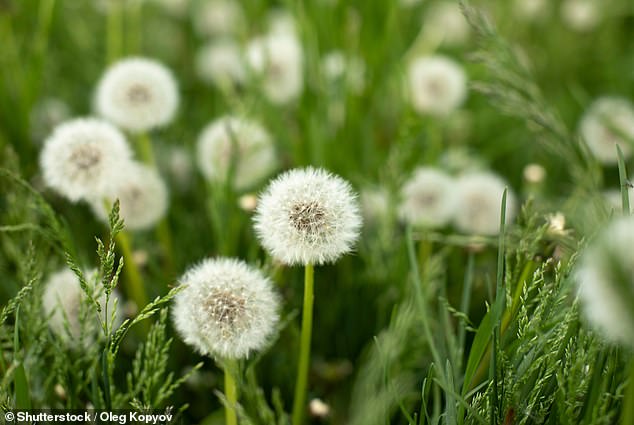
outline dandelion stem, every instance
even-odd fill
[[[314,266],[308,263],[305,268],[304,292],[301,335],[300,349],[294,400],[292,415],[292,425],[301,425],[304,420],[307,392],[307,385],[309,368],[312,326],[314,293]]]
[[[165,217],[159,223],[156,229],[156,236],[161,246],[165,260],[165,272],[167,276],[172,277],[174,273],[174,267],[172,245],[172,240],[169,223]],[[137,137],[137,148],[142,161],[153,168],[156,168],[156,161],[151,140],[147,132],[141,132]]]
[[[156,165],[155,158],[152,145],[151,140],[147,132],[142,132],[136,138],[137,142],[137,146],[139,151],[139,154],[143,162],[149,165],[154,167]]]
[[[236,404],[237,406],[237,390],[236,381],[233,374],[235,373],[237,369],[234,361],[226,360],[224,371],[225,396],[227,403],[225,407],[225,411],[226,425],[237,425]]]
[[[107,53],[107,62],[110,64],[116,61],[122,54],[123,40],[123,28],[121,4],[116,1],[108,1],[107,22],[107,47],[106,45]]]
[[[129,234],[125,231],[122,231],[116,235],[117,243],[121,249],[124,260],[124,265],[123,270],[126,276],[128,285],[128,294],[141,310],[147,303],[147,294],[146,294],[141,274],[133,258]]]

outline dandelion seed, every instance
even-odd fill
[[[634,107],[628,100],[618,97],[602,97],[592,103],[582,118],[579,127],[580,134],[590,150],[598,160],[605,164],[616,164],[618,160],[616,145],[619,144],[625,158],[631,156],[634,139]]]
[[[323,170],[309,167],[304,169],[297,169],[286,172],[274,180],[260,197],[254,219],[256,232],[262,244],[274,258],[285,264],[292,265],[322,264],[334,262],[342,255],[351,251],[358,237],[362,222],[359,207],[351,187],[346,181]]]
[[[174,77],[168,69],[157,61],[144,58],[128,58],[120,61],[111,66],[101,78],[96,91],[95,106],[98,113],[116,125],[133,132],[144,132],[155,128],[164,126],[172,120],[178,107],[179,97],[176,83]]]
[[[454,223],[459,230],[468,234],[487,235],[491,236],[499,233],[501,206],[502,198],[504,190],[507,185],[499,176],[489,172],[466,173],[457,180],[456,189],[456,196],[457,202],[454,219]],[[506,210],[506,224],[510,223],[515,215],[516,207],[515,197],[509,188],[507,193]]]
[[[107,222],[111,206],[104,201],[113,202],[117,199],[120,201],[120,216],[124,221],[127,228],[134,230],[143,230],[153,227],[166,213],[168,206],[168,194],[166,186],[159,174],[153,169],[137,163],[132,163],[118,170],[123,175],[116,183],[106,188],[99,198],[91,198],[90,203],[95,214],[100,219]]]
[[[303,88],[303,54],[301,44],[295,35],[283,32],[269,34],[252,40],[247,47],[246,55],[248,63],[256,78],[262,85],[263,92],[270,102],[277,104],[286,104],[296,99],[301,95]]]
[[[403,221],[411,225],[432,228],[442,227],[452,219],[456,206],[455,183],[453,178],[441,170],[430,167],[419,167],[414,172],[412,176],[404,185],[401,190],[401,203],[399,207],[399,215]]]
[[[196,67],[199,77],[203,80],[219,87],[234,86],[243,84],[246,80],[247,75],[246,68],[242,54],[236,43],[230,40],[224,40],[211,43],[200,49],[196,58]]]
[[[197,149],[197,160],[200,169],[207,179],[211,181],[225,181],[230,177],[232,178],[231,185],[238,190],[243,190],[253,186],[274,171],[278,165],[276,152],[271,137],[263,127],[256,122],[233,116],[225,116],[212,122],[204,128],[198,140]],[[228,175],[233,172],[232,176]]]
[[[425,15],[423,23],[423,31],[427,35],[435,40],[437,39],[447,46],[458,46],[467,42],[470,34],[470,28],[468,23],[464,17],[457,2],[445,1],[440,1],[432,4]]]
[[[272,282],[259,271],[236,259],[219,258],[205,260],[201,263],[189,269],[180,280],[185,288],[176,295],[172,312],[176,329],[186,343],[194,347],[199,353],[227,359],[237,359],[246,358],[251,352],[263,349],[269,341],[278,322],[279,299],[272,287]]]
[[[604,338],[613,342],[619,342],[634,347],[634,258],[631,254],[631,248],[634,244],[634,219],[630,217],[618,219],[610,224],[586,250],[581,259],[575,275],[579,290],[579,295],[586,318]]]
[[[69,121],[58,126],[44,143],[40,158],[40,164],[45,184],[72,201],[89,198],[100,195],[112,181],[119,179],[119,168],[131,161],[132,153],[124,137],[119,130],[108,123],[97,119],[87,118],[82,118]]]
[[[439,55],[424,57],[419,57],[410,64],[408,72],[408,88],[412,104],[417,113],[439,116],[446,116],[461,106],[467,97],[467,78],[461,66],[450,58]]]
[[[56,335],[66,342],[79,339],[83,330],[94,337],[100,329],[97,317],[93,322],[80,323],[83,303],[88,309],[87,303],[88,299],[80,284],[79,279],[71,269],[65,268],[49,276],[46,282],[42,298],[42,304],[46,317],[50,318],[49,326]],[[114,310],[115,300],[119,300],[119,294],[115,291],[111,294],[107,308],[108,314],[106,318],[106,297],[104,287],[97,282],[97,271],[93,269],[85,273],[86,282],[93,291],[92,295],[100,304],[102,308],[101,317],[102,321],[110,320],[110,316]],[[120,310],[116,311],[114,325],[115,329],[122,321]],[[87,340],[92,338],[88,335]],[[68,322],[68,332],[66,326]]]

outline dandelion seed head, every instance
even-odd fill
[[[533,184],[538,184],[543,182],[546,176],[546,172],[545,168],[541,165],[536,163],[532,163],[525,166],[523,170],[523,176],[526,182]]]
[[[579,127],[580,134],[595,157],[604,164],[616,164],[618,160],[616,145],[618,144],[626,158],[632,155],[632,145],[634,141],[634,106],[626,99],[618,97],[602,97],[592,103],[581,119]]]
[[[364,220],[368,222],[376,223],[389,216],[392,208],[392,203],[389,191],[383,187],[379,187],[377,188],[366,188],[360,191],[360,200],[361,208]]]
[[[453,178],[441,170],[431,167],[419,167],[414,172],[412,176],[404,185],[401,190],[401,202],[399,206],[399,215],[403,221],[411,225],[432,228],[444,227],[452,218],[456,207],[455,183]]]
[[[581,259],[575,275],[579,290],[579,297],[582,303],[583,311],[587,319],[604,338],[610,341],[624,343],[634,348],[634,312],[630,303],[634,300],[634,259],[631,254],[631,248],[634,244],[634,220],[630,217],[618,219],[605,228],[595,241],[587,248]]]
[[[440,1],[432,4],[425,15],[423,23],[423,31],[431,37],[440,41],[447,46],[458,46],[463,44],[468,40],[470,33],[470,28],[468,23],[464,17],[457,2],[447,1]]]
[[[194,27],[198,34],[205,37],[210,37],[234,34],[240,31],[245,25],[245,16],[240,2],[229,0],[210,0],[198,3],[198,8],[194,16]]]
[[[134,57],[120,60],[107,69],[97,86],[95,101],[96,110],[102,116],[120,127],[133,132],[142,132],[167,125],[174,118],[179,102],[179,97],[176,83],[172,74],[165,66],[158,62],[147,58]]]
[[[592,30],[598,25],[602,18],[600,5],[598,1],[594,0],[565,0],[561,5],[561,16],[564,24],[574,31],[583,32],[587,32]]]
[[[541,17],[546,12],[548,5],[546,0],[515,0],[513,3],[514,14],[518,17],[528,21],[535,20]]]
[[[70,200],[75,201],[92,197],[104,191],[105,187],[118,178],[118,171],[121,164],[125,164],[131,161],[132,153],[124,137],[119,130],[108,123],[97,119],[87,118],[82,118],[69,121],[56,127],[51,135],[45,140],[44,145],[40,158],[40,164],[45,184]]]
[[[82,303],[86,309],[94,308],[88,305],[88,298],[80,285],[79,279],[70,268],[64,268],[50,275],[44,285],[44,291],[42,297],[42,305],[46,317],[50,319],[49,325],[52,331],[65,342],[69,343],[80,338],[83,329],[87,334],[87,343],[100,331],[99,322],[97,318],[82,325],[81,320]],[[87,284],[92,291],[92,295],[102,306],[101,320],[110,320],[106,315],[106,298],[105,291],[101,283],[97,281],[98,273],[95,268],[84,273]],[[120,299],[118,292],[112,291],[108,305],[108,316],[112,314],[115,305],[115,301]],[[115,314],[114,326],[117,327],[123,319],[119,308]],[[68,330],[64,323],[68,322]]]
[[[271,337],[279,320],[279,299],[272,287],[272,282],[259,271],[236,259],[225,258],[205,259],[202,263],[189,269],[180,280],[184,287],[175,298],[172,314],[176,328],[185,342],[202,354],[226,358],[246,358],[251,352],[263,349]]]
[[[457,228],[464,233],[489,236],[495,235],[499,233],[502,198],[507,183],[498,176],[489,172],[475,172],[463,175],[458,178],[456,185],[456,195],[457,203],[454,218],[454,222]],[[506,224],[510,223],[516,214],[516,202],[514,193],[508,188],[506,204]]]
[[[100,219],[107,222],[110,211],[110,204],[118,199],[120,203],[120,216],[124,221],[126,227],[132,230],[143,230],[153,227],[166,214],[168,206],[168,194],[166,186],[158,172],[151,168],[137,163],[132,163],[120,169],[123,177],[114,184],[108,187],[101,197],[91,199],[90,203],[95,214]]]
[[[413,107],[418,113],[439,116],[449,115],[463,104],[467,96],[467,77],[462,67],[452,59],[441,55],[419,57],[410,64],[408,71],[408,89]]]
[[[210,43],[200,49],[196,58],[196,68],[199,76],[202,80],[220,87],[241,85],[246,81],[247,71],[241,51],[235,42],[230,40],[223,40]]]
[[[276,178],[259,198],[254,220],[256,232],[262,244],[276,260],[288,265],[333,263],[342,255],[351,251],[358,237],[362,222],[358,203],[350,185],[344,180],[323,170],[309,167],[289,171]]]
[[[224,116],[212,122],[205,127],[199,137],[197,147],[197,157],[199,168],[208,180],[225,182],[233,170],[231,183],[236,190],[243,190],[253,186],[274,171],[278,164],[275,147],[271,138],[267,131],[257,122],[234,116]]]
[[[247,47],[246,54],[247,62],[257,81],[261,83],[263,92],[270,102],[277,104],[286,104],[296,99],[301,95],[303,88],[303,56],[302,47],[295,34],[283,32],[275,32],[252,40]]]

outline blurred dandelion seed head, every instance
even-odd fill
[[[579,130],[582,137],[595,157],[604,164],[616,164],[618,159],[616,148],[617,143],[626,158],[631,155],[634,142],[634,106],[627,99],[618,97],[603,97],[594,101],[587,110],[580,121]]]
[[[260,197],[254,219],[256,233],[265,249],[277,260],[287,265],[332,263],[342,255],[351,251],[358,237],[362,222],[358,203],[350,185],[344,180],[324,170],[309,167],[304,169],[297,169],[286,172],[274,180]]]
[[[565,25],[574,31],[583,32],[587,32],[593,30],[600,23],[602,16],[601,6],[597,0],[564,0],[561,5],[561,17]]]
[[[198,34],[203,37],[209,37],[234,34],[238,33],[245,25],[245,17],[240,2],[229,0],[211,0],[198,3],[193,17],[194,21],[194,27]]]
[[[248,45],[246,51],[247,62],[257,81],[261,83],[263,92],[272,104],[287,104],[298,98],[302,94],[304,81],[303,70],[303,52],[300,42],[294,33],[278,32],[269,34],[253,39]]]
[[[428,9],[425,14],[423,22],[423,31],[430,37],[443,43],[448,46],[458,46],[467,42],[470,34],[470,28],[468,23],[462,13],[460,6],[457,2],[447,1],[440,1],[432,4]]]
[[[150,59],[136,57],[124,59],[116,63],[106,70],[97,87],[95,99],[95,108],[99,114],[116,125],[133,132],[142,132],[164,126],[172,121],[177,109],[179,101],[179,96],[176,82],[172,74],[165,66],[158,62]]]
[[[467,77],[462,67],[455,61],[447,57],[439,55],[432,56],[420,57],[412,61],[408,70],[408,89],[411,102],[417,112],[424,115],[446,116],[460,107],[467,98]]]
[[[199,76],[202,80],[220,87],[241,85],[246,81],[247,75],[246,65],[241,51],[238,45],[232,40],[222,40],[209,43],[201,48],[198,52],[196,58],[196,69]]]
[[[634,219],[630,217],[616,219],[602,231],[594,242],[587,248],[580,261],[575,276],[579,289],[579,296],[582,303],[584,313],[587,319],[605,339],[634,346],[634,258],[631,254],[634,243]]]
[[[109,123],[97,119],[87,118],[82,118],[69,121],[56,127],[51,135],[45,140],[44,145],[40,158],[40,164],[45,184],[72,201],[91,198],[102,193],[113,180],[119,179],[119,167],[131,161],[132,153],[122,133]]]
[[[502,199],[504,189],[508,186],[505,181],[495,174],[488,172],[475,172],[462,175],[458,178],[456,186],[457,205],[455,211],[454,221],[457,228],[464,233],[489,236],[497,235],[499,231],[501,215]],[[508,188],[506,204],[506,224],[510,223],[516,214],[516,202],[514,193]]]
[[[65,342],[71,344],[73,340],[78,340],[81,336],[82,331],[86,332],[86,342],[90,343],[99,332],[98,321],[94,320],[81,323],[81,308],[87,308],[86,312],[90,312],[93,306],[88,305],[88,298],[81,287],[78,276],[69,268],[64,268],[50,275],[46,282],[42,298],[42,303],[45,315],[50,318],[49,326],[53,332]],[[101,316],[102,321],[110,320],[110,316],[114,309],[115,300],[119,299],[119,294],[115,291],[111,294],[108,305],[108,317],[106,317],[106,296],[103,286],[97,281],[98,273],[95,268],[84,273],[87,283],[93,295],[102,307]],[[122,316],[119,308],[115,316],[115,327],[122,323]]]
[[[92,198],[90,202],[95,215],[103,221],[107,221],[110,210],[110,203],[117,199],[120,201],[120,216],[124,220],[126,227],[132,230],[143,230],[153,227],[166,214],[168,207],[168,193],[166,185],[156,170],[138,163],[131,163],[122,168],[117,169],[124,177],[107,187],[100,197]],[[107,207],[104,201],[108,201]]]
[[[203,355],[209,355],[225,358],[246,358],[252,352],[262,349],[270,339],[279,320],[279,299],[272,287],[272,282],[259,271],[236,259],[220,258],[207,260],[189,269],[179,281],[186,287],[176,296],[172,311],[174,322],[177,330],[186,343],[192,346]]]
[[[272,173],[278,167],[278,162],[275,147],[271,138],[267,131],[257,122],[234,116],[226,116],[213,121],[204,128],[199,137],[197,148],[197,159],[200,170],[208,180],[223,182],[229,178],[229,172],[233,171],[231,185],[238,190],[243,190],[253,186]]]
[[[419,167],[414,172],[410,179],[406,181],[401,190],[401,202],[399,206],[399,216],[405,222],[411,225],[432,228],[436,228],[444,226],[452,219],[456,206],[455,184],[454,179],[443,171],[432,167]]]

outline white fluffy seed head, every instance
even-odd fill
[[[254,218],[256,232],[264,248],[277,260],[288,265],[297,265],[333,263],[342,255],[351,251],[359,235],[362,222],[356,196],[348,182],[324,170],[309,167],[302,169],[295,169],[286,172],[274,180],[260,197]]]
[[[197,3],[198,7],[194,16],[194,28],[200,36],[207,37],[211,37],[238,33],[245,24],[245,19],[243,10],[240,3],[232,0],[205,0],[207,1]]]
[[[168,194],[166,186],[158,172],[151,168],[137,163],[131,163],[118,170],[123,175],[116,183],[108,187],[101,197],[91,199],[90,203],[96,216],[103,221],[107,221],[112,203],[117,199],[120,201],[120,216],[124,221],[126,227],[132,230],[143,230],[153,227],[166,213],[168,206]]]
[[[419,167],[414,172],[412,176],[404,185],[401,190],[401,202],[399,206],[399,215],[402,220],[410,225],[434,228],[445,226],[453,217],[456,206],[456,192],[454,179],[443,171],[432,167]]]
[[[176,112],[179,101],[178,89],[173,75],[165,66],[158,62],[147,58],[134,57],[121,60],[110,67],[103,75],[96,90],[95,107],[99,114],[118,126],[130,131],[141,132],[164,126],[172,120]]]
[[[298,98],[303,90],[303,54],[301,45],[295,34],[284,32],[275,32],[252,40],[247,47],[246,56],[248,64],[254,75],[255,80],[260,82],[264,94],[273,104],[286,104]]]
[[[535,20],[543,16],[547,10],[548,4],[546,0],[514,0],[513,5],[513,9],[515,16],[521,19],[528,21]]]
[[[598,25],[602,18],[601,13],[601,3],[597,0],[565,0],[561,5],[561,16],[564,24],[574,31],[583,32],[591,31]]]
[[[631,155],[634,142],[634,106],[626,99],[618,97],[602,97],[593,102],[585,113],[580,122],[579,129],[581,136],[595,157],[604,164],[616,164],[618,159],[616,145],[620,146],[625,158]]]
[[[594,243],[587,248],[581,259],[575,275],[579,288],[579,296],[582,303],[584,313],[589,322],[607,339],[614,342],[621,342],[634,348],[634,258],[631,254],[631,250],[634,245],[634,221],[632,217],[618,219],[605,228]]]
[[[51,135],[45,140],[44,145],[40,158],[40,164],[45,184],[72,201],[93,197],[102,193],[111,182],[118,179],[121,165],[131,162],[132,152],[120,131],[108,123],[97,119],[87,118],[82,118],[69,121],[56,127]]]
[[[467,97],[467,77],[462,67],[452,59],[441,55],[418,57],[410,64],[408,72],[408,89],[412,105],[418,113],[439,116],[446,116],[461,106]]]
[[[222,40],[207,44],[198,51],[196,59],[196,67],[198,75],[202,80],[220,87],[240,85],[245,82],[247,75],[246,65],[239,47],[233,40]]]
[[[504,190],[508,185],[498,176],[489,172],[476,172],[463,175],[458,178],[456,185],[456,193],[457,205],[455,211],[454,221],[457,228],[461,231],[469,234],[486,235],[491,236],[499,233],[502,198]],[[506,221],[507,225],[514,217],[516,210],[516,202],[515,197],[509,187],[506,203]]]
[[[186,343],[192,346],[201,354],[228,359],[237,359],[246,358],[251,352],[264,349],[274,332],[279,319],[279,299],[272,286],[272,282],[259,271],[236,259],[225,258],[207,259],[188,270],[180,280],[184,287],[175,297],[172,314],[176,329]]]
[[[456,46],[464,44],[469,39],[470,28],[468,23],[463,15],[458,2],[448,1],[440,1],[432,4],[427,11],[423,23],[423,30],[428,36],[438,40],[444,44],[450,46]]]
[[[361,208],[364,220],[368,223],[373,223],[375,224],[389,217],[391,213],[392,205],[393,204],[388,189],[383,187],[370,188],[361,189],[360,200]]]
[[[86,308],[88,313],[93,307],[88,305],[88,299],[80,284],[79,279],[71,269],[65,268],[51,275],[46,282],[42,298],[42,304],[45,315],[50,320],[49,325],[52,331],[64,341],[72,345],[73,340],[78,340],[83,329],[88,334],[87,343],[100,331],[98,318],[86,323],[80,323],[82,308]],[[101,320],[110,320],[110,317],[106,317],[106,297],[104,288],[97,280],[98,272],[94,269],[84,273],[87,282],[92,291],[92,295],[102,306]],[[121,299],[115,290],[110,297],[107,312],[108,316],[112,314],[116,301]],[[115,317],[115,329],[122,321],[122,316],[118,307]],[[68,329],[64,325],[68,321]]]
[[[321,59],[321,71],[327,81],[332,85],[344,83],[349,90],[354,94],[361,94],[365,88],[365,62],[361,57],[355,56],[347,56],[342,50],[332,50],[324,55]]]
[[[277,156],[273,142],[269,134],[259,123],[238,117],[232,116],[224,116],[212,122],[205,127],[199,137],[197,147],[197,159],[199,167],[208,180],[223,182],[230,177],[232,186],[239,191],[250,188],[269,175],[277,168]]]

